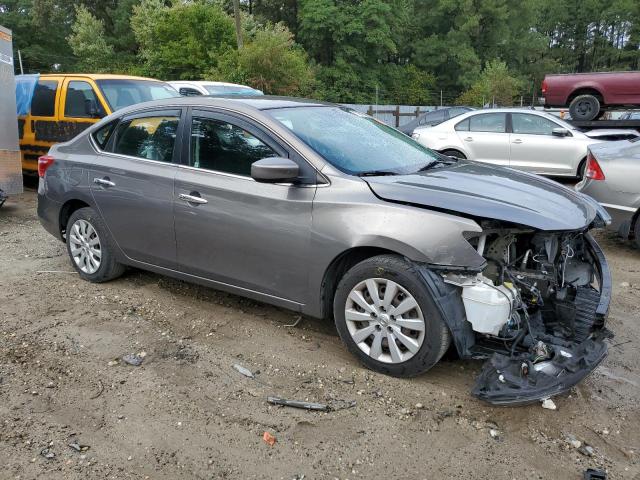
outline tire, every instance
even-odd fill
[[[636,218],[635,220],[634,227],[634,233],[633,231],[634,237],[634,243],[638,249],[639,247],[640,249],[640,218]]]
[[[569,107],[570,114],[572,119],[580,121],[590,121],[596,118],[600,114],[601,106],[599,99],[591,94],[586,94],[584,95],[580,95],[573,99]]]
[[[101,283],[115,279],[124,273],[126,267],[115,260],[115,247],[107,228],[100,216],[90,206],[76,210],[68,220],[66,231],[66,240],[67,250],[71,263],[74,268],[83,279],[93,283]]]
[[[397,377],[412,377],[426,372],[438,362],[447,350],[451,341],[451,335],[427,287],[413,264],[397,255],[381,255],[364,260],[350,269],[339,282],[334,299],[334,317],[338,333],[350,352],[360,359],[371,370]],[[354,299],[364,300],[371,307],[375,301],[369,293],[372,284],[380,300],[374,313],[361,307]],[[412,299],[417,307],[403,311]],[[390,303],[386,299],[386,292],[395,292]],[[391,348],[390,340],[398,348]],[[359,292],[361,297],[353,292]]]
[[[440,153],[443,155],[448,156],[460,159],[466,159],[467,157],[461,152],[457,150],[449,149],[450,150],[445,150]]]

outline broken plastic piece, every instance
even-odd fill
[[[143,362],[146,355],[146,353],[145,352],[141,352],[137,354],[128,354],[123,356],[122,359],[125,363],[130,365],[133,366],[140,366]]]
[[[587,469],[584,473],[584,480],[606,480],[607,476],[606,472],[602,470],[596,469]]]
[[[48,448],[44,448],[40,451],[40,455],[49,460],[53,459],[56,457],[55,453]]]
[[[263,435],[263,441],[269,445],[272,446],[276,443],[276,437],[271,434],[267,431],[265,431]]]
[[[254,375],[251,371],[244,367],[238,364],[233,364],[233,368],[241,374],[249,378],[254,378]]]
[[[86,451],[91,447],[88,445],[83,445],[79,443],[79,442],[75,439],[68,443],[69,447],[77,451],[78,452],[82,452]]]
[[[325,404],[293,400],[289,400],[277,397],[268,397],[267,401],[272,404],[286,406],[303,409],[309,410],[322,411],[329,411],[329,406]]]
[[[556,404],[549,398],[542,400],[542,408],[552,410],[556,410],[557,408]]]

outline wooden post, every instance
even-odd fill
[[[394,113],[395,119],[395,126],[396,128],[399,127],[400,120],[400,107],[401,106],[397,105]]]
[[[373,107],[370,105],[367,111],[367,115],[372,116],[373,116]]]
[[[417,119],[420,115],[420,106],[417,106],[415,112],[415,116]]]

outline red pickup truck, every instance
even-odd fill
[[[640,71],[630,71],[628,72],[607,72],[546,75],[542,83],[542,91],[545,107],[568,107],[573,120],[589,121],[598,118],[607,110],[618,109],[622,107],[640,107]]]

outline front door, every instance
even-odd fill
[[[498,165],[509,166],[509,135],[506,129],[506,113],[494,112],[496,113],[484,113],[476,114],[465,119],[455,126],[456,133],[460,139],[465,149],[469,155],[469,159]]]
[[[251,163],[263,158],[275,156],[288,157],[288,151],[261,129],[246,120],[220,113],[195,110],[192,115],[190,132],[186,129],[189,145],[187,166],[180,167],[176,177],[175,221],[178,268],[187,273],[249,290],[299,303],[304,303],[307,286],[312,203],[315,193],[315,186],[300,186],[288,184],[268,184],[255,182],[250,175]]]
[[[177,167],[174,161],[174,152],[180,151],[176,141],[182,110],[157,110],[125,116],[115,128],[105,146],[105,152],[96,156],[89,169],[89,181],[95,202],[117,244],[130,259],[168,268],[175,268],[175,242],[173,216],[174,179]],[[94,136],[98,143],[102,137],[100,129]]]
[[[531,172],[550,175],[575,174],[577,167],[576,161],[577,157],[575,140],[570,136],[553,136],[553,129],[562,127],[551,120],[540,115],[523,113],[511,113],[512,131],[510,135],[510,167]]]

